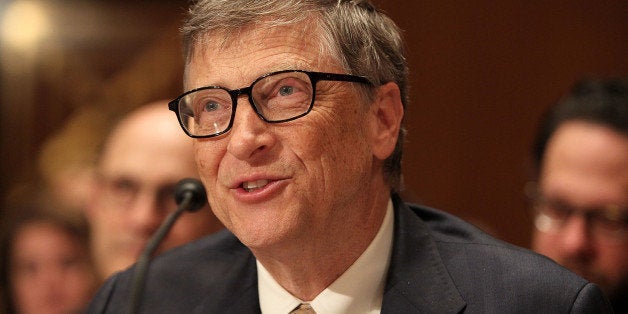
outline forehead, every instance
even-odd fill
[[[99,164],[100,172],[108,176],[117,175],[145,179],[153,177],[177,177],[195,175],[196,171],[193,153],[192,141],[181,132],[177,123],[171,117],[167,121],[165,117],[157,119],[149,118],[130,120],[116,129],[111,135],[106,144]]]
[[[207,34],[196,43],[190,62],[186,65],[185,86],[186,90],[207,85],[220,85],[236,89],[262,75],[279,70],[294,69],[325,71],[342,71],[339,64],[330,52],[328,48],[317,34],[322,34],[311,21],[304,21],[294,24],[278,26],[252,25],[228,34]]]
[[[68,248],[80,242],[73,237],[71,233],[64,229],[60,226],[50,222],[42,221],[37,221],[26,224],[19,228],[17,232],[15,252],[16,256],[27,255],[34,251],[24,251],[28,248],[39,248],[37,253],[44,253],[44,248],[49,248],[54,244],[55,250],[61,250],[61,248]]]
[[[628,137],[625,136],[607,127],[600,125],[583,121],[571,121],[560,126],[548,142],[547,155],[547,164],[551,165],[560,166],[572,165],[576,168],[583,170],[587,169],[600,171],[611,175],[619,173],[626,174],[628,161]]]
[[[569,193],[573,198],[586,199],[604,199],[622,203],[628,198],[628,138],[606,127],[584,122],[577,121],[566,123],[559,127],[548,143],[547,151],[540,178],[542,186],[548,190],[565,194]]]

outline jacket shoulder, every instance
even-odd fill
[[[178,313],[199,311],[199,308],[206,310],[208,304],[212,308],[227,312],[235,298],[257,289],[257,282],[255,260],[251,252],[228,231],[222,231],[215,234],[166,252],[152,260],[146,278],[145,289],[142,301],[142,312],[161,312]],[[128,311],[133,287],[133,275],[135,265],[128,269],[115,275],[104,284],[91,302],[88,313],[116,313]]]
[[[469,223],[452,215],[436,209],[400,202],[397,207],[396,221],[401,229],[411,229],[425,233],[420,246],[432,252],[421,255],[441,264],[440,274],[449,277],[459,296],[466,304],[466,311],[475,312],[510,312],[523,310],[542,313],[564,312],[568,311],[579,312],[583,309],[594,309],[600,313],[610,312],[608,301],[599,288],[547,258],[530,250],[507,243],[491,236]],[[401,233],[398,236],[406,238],[400,241],[398,246],[408,254],[411,243],[399,244],[405,241],[414,241]]]

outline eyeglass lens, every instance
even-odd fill
[[[289,120],[305,115],[310,109],[313,101],[314,87],[309,77],[306,73],[295,71],[276,73],[256,79],[250,87],[231,91],[221,87],[207,87],[189,93],[181,98],[178,104],[179,113],[183,126],[192,134],[202,136],[222,133],[229,129],[231,125],[238,96],[249,93],[249,101],[258,115],[267,122],[281,122]]]

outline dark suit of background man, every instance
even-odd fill
[[[195,138],[196,161],[213,211],[229,230],[166,254],[154,261],[149,273],[142,309],[149,313],[288,313],[298,307],[319,313],[415,313],[609,312],[609,303],[597,287],[537,254],[499,242],[456,218],[436,210],[404,203],[397,195],[401,187],[401,152],[404,134],[402,122],[407,103],[407,69],[402,39],[396,24],[367,1],[265,1],[202,1],[193,6],[183,29],[186,63],[184,82],[185,93],[169,104],[187,134]],[[90,311],[116,313],[127,309],[132,271],[112,277],[92,303]]]

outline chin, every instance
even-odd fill
[[[239,240],[245,245],[253,250],[269,248],[277,245],[286,240],[288,237],[281,228],[272,225],[268,225],[260,226],[262,224],[257,223],[255,227],[236,233],[235,233]]]

